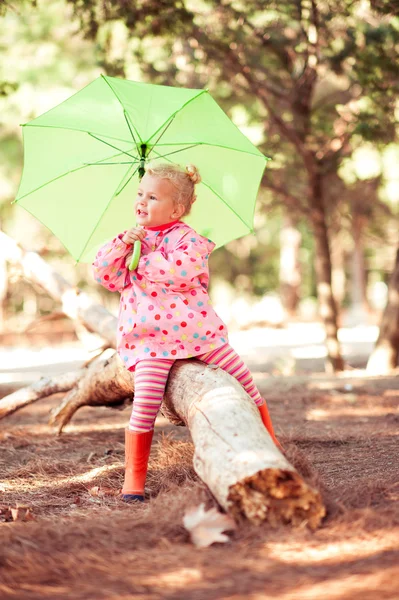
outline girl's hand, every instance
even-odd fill
[[[146,235],[146,233],[144,229],[139,228],[135,227],[127,231],[122,238],[122,241],[126,244],[130,244],[130,245],[134,244],[135,241],[140,240],[140,241],[144,239]]]

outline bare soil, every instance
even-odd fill
[[[398,469],[399,377],[367,378],[362,371],[351,371],[334,378],[321,374],[299,377],[277,377],[255,372],[257,383],[268,400],[276,429],[288,457],[303,475],[321,489],[329,512],[320,529],[312,533],[306,528],[254,526],[242,522],[230,536],[230,542],[200,550],[192,545],[181,521],[185,510],[203,501],[208,508],[216,503],[196,476],[191,465],[193,449],[188,430],[170,425],[161,416],[157,421],[148,479],[148,500],[142,505],[126,505],[110,492],[121,489],[123,474],[123,434],[130,410],[82,408],[59,438],[47,424],[49,410],[60,401],[60,397],[36,403],[0,422],[0,522],[0,600],[132,599],[159,600],[256,600],[274,598],[281,600],[391,600],[399,598],[399,474]],[[27,521],[6,521],[6,508],[27,505],[35,519]],[[90,495],[97,485],[104,496]]]

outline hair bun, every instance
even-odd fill
[[[186,166],[186,171],[190,179],[193,183],[193,184],[197,184],[201,182],[201,177],[196,166],[191,164],[190,164]]]

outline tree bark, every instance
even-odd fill
[[[4,257],[0,255],[0,333],[4,333],[6,316],[5,313],[5,302],[7,294],[8,286],[8,280],[7,265]]]
[[[346,278],[346,272],[345,268],[346,258],[345,246],[341,239],[340,231],[334,238],[331,245],[332,278],[332,286],[334,290],[334,297],[339,307],[342,306],[346,295],[346,287],[347,283]]]
[[[301,272],[299,258],[299,251],[301,240],[301,234],[295,226],[292,219],[289,215],[284,215],[280,238],[280,294],[283,306],[289,316],[295,316],[300,296]]]
[[[364,218],[359,212],[355,205],[352,212],[352,228],[353,248],[351,260],[351,305],[348,310],[345,320],[345,324],[349,326],[357,326],[368,322],[368,316],[367,287],[366,268],[364,252],[363,231],[365,222]]]
[[[51,396],[55,394],[69,391],[79,380],[84,374],[80,372],[68,372],[50,379],[44,376],[38,381],[29,386],[22,388],[0,400],[0,419],[12,414],[18,410],[43,398]]]
[[[359,306],[366,314],[368,309],[367,294],[366,266],[364,252],[363,231],[365,223],[364,217],[363,217],[355,212],[353,216],[352,235],[354,244],[353,248],[351,293],[353,306]]]
[[[367,372],[373,375],[382,375],[387,374],[398,366],[399,360],[399,249],[398,247],[394,268],[390,280],[388,288],[388,300],[381,319],[379,335],[374,349],[369,359],[367,366]]]
[[[326,335],[327,359],[327,370],[334,372],[342,371],[344,368],[344,362],[342,358],[338,337],[338,313],[332,290],[332,270],[330,250],[322,192],[321,177],[316,171],[311,175],[311,214],[312,222],[315,238],[315,268],[317,280],[317,288],[320,314],[324,324]]]
[[[113,407],[123,405],[128,401],[132,401],[134,393],[134,377],[133,373],[127,370],[116,352],[109,360],[94,363],[90,369],[78,380],[76,385],[71,388],[58,407],[53,410],[50,419],[50,424],[55,426],[59,434],[71,419],[77,410],[83,406],[109,406]]]
[[[221,506],[237,519],[243,517],[256,524],[266,521],[274,525],[280,523],[306,524],[311,528],[316,528],[325,514],[325,509],[319,493],[307,484],[278,450],[263,426],[257,408],[236,380],[219,368],[204,367],[199,361],[177,361],[173,367],[164,402],[167,408],[189,427],[195,448],[194,469],[202,480],[206,483]]]

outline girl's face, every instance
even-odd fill
[[[135,214],[137,224],[146,227],[154,227],[163,225],[180,218],[184,212],[184,208],[181,204],[175,205],[173,197],[174,187],[168,180],[152,175],[145,174],[140,182],[135,203]]]

